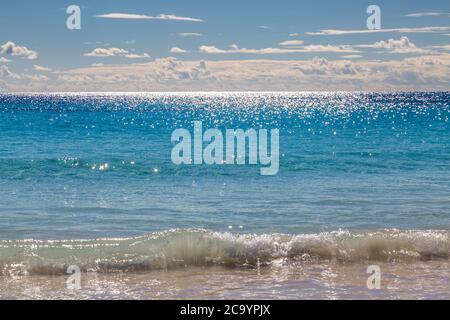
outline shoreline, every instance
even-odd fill
[[[201,300],[218,299],[260,300],[277,299],[300,300],[317,299],[322,300],[345,299],[435,299],[450,299],[450,284],[446,276],[450,270],[450,262],[427,261],[410,264],[400,263],[381,263],[381,285],[379,290],[368,289],[366,282],[369,275],[366,271],[367,266],[362,264],[300,264],[288,266],[277,264],[257,270],[248,268],[232,269],[221,267],[196,267],[167,271],[163,270],[139,273],[89,273],[81,275],[81,287],[77,290],[68,288],[66,282],[70,275],[50,276],[20,276],[10,277],[0,276],[0,299],[71,299],[156,300],[176,300],[197,299]]]

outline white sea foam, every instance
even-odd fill
[[[263,265],[273,264],[308,263],[331,261],[337,263],[348,263],[374,261],[387,262],[413,262],[423,260],[449,260],[450,254],[449,230],[430,230],[426,231],[412,230],[407,231],[395,230],[382,230],[363,232],[337,231],[312,234],[287,235],[283,234],[265,234],[261,235],[224,233],[195,229],[187,229],[152,233],[141,237],[113,239],[45,241],[40,240],[0,241],[0,270],[3,275],[32,274],[64,274],[70,265],[78,265],[83,272],[99,272],[103,273],[124,272],[138,272],[196,266],[256,267],[258,259]]]

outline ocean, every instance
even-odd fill
[[[303,299],[368,298],[450,298],[450,92],[376,93],[331,92],[250,93],[100,93],[0,94],[0,298],[123,298],[152,299],[181,298]],[[173,130],[181,128],[193,131],[195,121],[201,121],[204,128],[229,129],[279,129],[279,170],[275,176],[260,175],[261,165],[175,164],[171,160]],[[381,288],[375,291],[367,287],[367,266],[376,265],[381,269]],[[77,265],[81,272],[81,289],[66,289],[67,267]]]

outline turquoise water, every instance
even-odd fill
[[[422,230],[449,230],[450,223],[450,93],[258,93],[162,94],[76,94],[0,95],[0,240],[37,239],[85,239],[138,236],[170,229],[200,228],[214,231],[241,234],[309,234],[342,229],[353,232],[379,229]],[[280,170],[276,176],[260,176],[259,165],[232,166],[174,165],[171,161],[171,132],[177,128],[192,129],[195,120],[202,121],[204,127],[221,129],[276,128],[280,129]]]

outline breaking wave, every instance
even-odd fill
[[[103,273],[124,272],[140,272],[198,266],[223,266],[232,268],[243,267],[254,267],[258,264],[267,265],[274,263],[312,263],[323,262],[348,263],[371,261],[396,262],[411,262],[423,260],[449,260],[450,254],[449,230],[433,230],[425,231],[413,230],[405,231],[393,229],[362,232],[336,231],[311,234],[288,235],[284,234],[236,234],[216,232],[200,229],[158,231],[144,236],[130,238],[83,240],[8,240],[0,241],[0,275],[26,275],[30,274],[47,275],[65,274],[69,266],[76,265],[84,272],[99,272]]]

